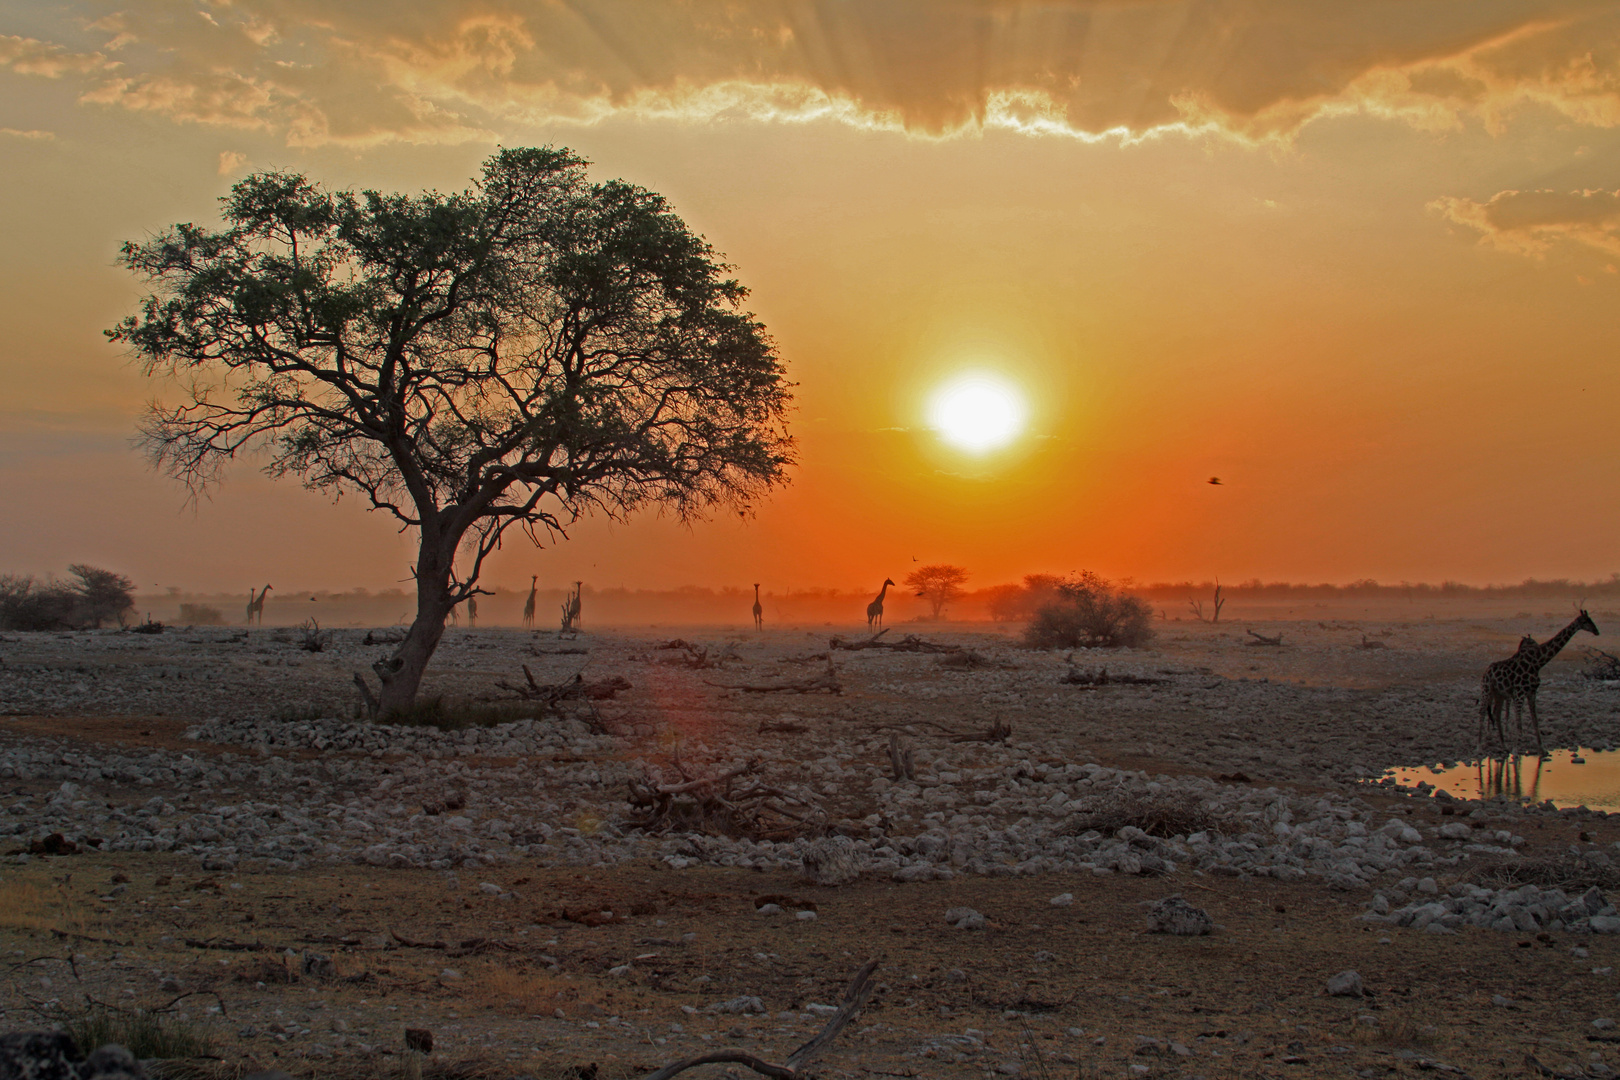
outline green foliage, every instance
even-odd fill
[[[173,381],[184,397],[179,405],[153,405],[141,427],[146,448],[156,462],[199,493],[242,451],[262,449],[271,477],[291,475],[332,496],[355,491],[418,534],[418,620],[392,657],[377,666],[385,709],[409,704],[451,609],[474,595],[480,569],[508,529],[557,534],[593,510],[616,518],[651,504],[688,519],[722,503],[741,509],[784,479],[793,451],[784,423],[792,388],[765,328],[741,306],[747,294],[709,245],[690,231],[660,196],[620,181],[588,182],[584,161],[567,149],[505,149],[486,162],[480,181],[457,195],[326,191],[296,173],[266,172],[246,177],[223,199],[223,229],[181,224],[145,242],[124,244],[120,260],[156,290],[107,336],[129,347],[149,375]]]
[[[1037,608],[1024,635],[1025,644],[1033,648],[1139,647],[1153,640],[1152,609],[1147,603],[1093,573],[1086,571],[1057,583],[1050,599]]]
[[[82,1054],[87,1054],[104,1045],[115,1044],[125,1047],[138,1059],[177,1059],[206,1057],[214,1051],[211,1039],[195,1025],[168,1014],[93,1005],[65,1019],[64,1027]]]

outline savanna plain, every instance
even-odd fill
[[[232,1077],[275,1068],[297,1077],[639,1078],[680,1059],[730,1048],[778,1063],[833,1016],[856,970],[876,959],[873,996],[807,1071],[830,1077],[1611,1076],[1620,1052],[1620,945],[1603,890],[1613,891],[1620,817],[1511,797],[1465,800],[1379,782],[1386,769],[1473,759],[1480,673],[1528,633],[1546,639],[1573,613],[1472,604],[1373,607],[1345,602],[1294,610],[1230,607],[1218,622],[1163,620],[1143,649],[1036,652],[1002,624],[899,624],[867,649],[865,627],[618,627],[561,638],[553,631],[451,628],[430,669],[425,696],[463,704],[404,727],[361,720],[353,674],[381,655],[383,631],[344,627],[315,640],[295,626],[8,634],[0,638],[0,1004],[7,1028],[145,1022],[171,1039],[154,1075]],[[1582,675],[1581,638],[1544,670],[1539,706],[1548,748],[1620,747],[1620,688]],[[1208,914],[1198,933],[1164,932],[1153,905],[1173,895]],[[685,1075],[748,1075],[743,1064],[714,1064]],[[1591,611],[1600,628],[1620,627],[1620,612]],[[1536,758],[1517,762],[1528,787]]]

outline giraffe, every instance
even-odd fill
[[[470,596],[467,601],[468,622],[469,628],[475,628],[477,624],[478,608],[476,597]]]
[[[1522,736],[1523,709],[1528,708],[1539,756],[1545,753],[1536,707],[1536,697],[1540,684],[1540,670],[1556,656],[1576,633],[1583,629],[1598,636],[1599,630],[1584,608],[1571,623],[1545,643],[1534,644],[1532,639],[1522,639],[1519,651],[1512,658],[1490,664],[1481,681],[1481,746],[1486,722],[1493,724],[1505,748],[1505,722],[1508,711],[1515,714],[1515,745]]]
[[[755,594],[752,610],[753,617],[756,630],[762,630],[763,626],[762,615],[763,617],[763,609],[759,592],[760,584],[755,582],[753,586]]]
[[[896,584],[890,579],[885,578],[880,592],[874,600],[868,604],[866,611],[868,620],[869,630],[873,630],[881,627],[883,618],[884,600],[887,588]]]
[[[532,629],[534,620],[536,602],[537,582],[537,574],[531,577],[531,589],[529,593],[523,610],[522,625],[527,629]]]
[[[263,610],[266,594],[271,590],[272,586],[268,584],[258,594],[255,599],[254,590],[250,588],[250,599],[246,611],[248,624],[253,625],[256,616],[259,623],[262,627]]]
[[[581,614],[581,594],[582,582],[574,582],[572,591],[568,594],[561,608],[561,626],[560,633],[577,633]]]

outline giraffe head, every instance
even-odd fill
[[[1585,609],[1580,609],[1576,624],[1576,628],[1580,630],[1586,630],[1594,635],[1598,635],[1601,633]]]

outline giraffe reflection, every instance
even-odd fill
[[[1525,770],[1526,755],[1515,754],[1499,757],[1482,758],[1477,764],[1477,779],[1481,799],[1487,799],[1500,796],[1517,801],[1541,802],[1540,792],[1543,770],[1546,760],[1542,755],[1530,755],[1534,769]],[[1526,774],[1528,770],[1528,791],[1526,787]]]

